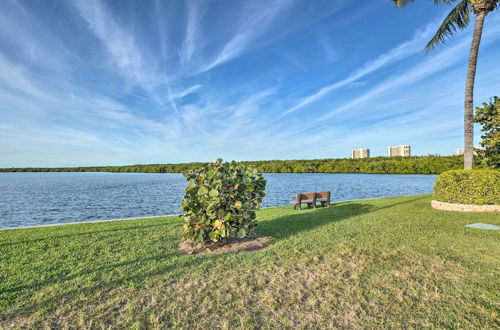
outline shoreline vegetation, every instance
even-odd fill
[[[500,219],[494,214],[473,214],[433,210],[430,205],[431,194],[333,203],[329,208],[308,209],[298,212],[289,207],[268,208],[257,211],[258,233],[271,238],[270,247],[252,252],[186,255],[177,250],[184,223],[178,216],[124,221],[115,221],[0,231],[0,328],[106,328],[110,326],[122,328],[204,328],[209,327],[266,328],[338,327],[361,328],[369,327],[392,328],[411,327],[470,328],[495,328],[498,324],[498,281],[500,265],[498,231],[465,228],[464,225],[480,221],[500,226]]]
[[[379,174],[439,174],[448,170],[463,168],[463,156],[444,156],[430,155],[428,156],[390,157],[380,157],[357,159],[324,159],[302,160],[275,160],[253,161],[241,161],[237,163],[251,167],[262,173],[356,173]],[[192,163],[135,165],[113,166],[64,167],[16,168],[0,168],[0,172],[103,172],[126,173],[182,173],[207,164],[200,162]]]

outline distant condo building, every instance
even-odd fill
[[[410,145],[401,145],[399,146],[389,146],[387,149],[388,155],[389,157],[398,156],[411,156],[411,152]]]
[[[370,150],[367,148],[361,148],[359,149],[351,150],[351,158],[354,159],[365,158],[369,158],[370,156]]]
[[[464,153],[464,149],[458,148],[457,148],[455,152],[455,155],[463,155]]]

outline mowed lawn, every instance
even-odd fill
[[[500,225],[500,214],[474,214],[431,210],[429,194],[403,197],[335,203],[331,208],[293,211],[289,206],[259,210],[259,232],[272,237],[273,245],[267,249],[236,254],[184,255],[175,250],[182,234],[182,220],[176,217],[70,225],[30,229],[0,231],[0,328],[47,327],[97,328],[112,327],[152,328],[169,327],[196,328],[302,328],[317,327],[382,328],[395,327],[500,328],[500,231],[464,228],[465,224],[479,222]]]

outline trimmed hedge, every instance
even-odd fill
[[[266,181],[258,171],[233,162],[224,162],[220,159],[215,162],[186,173],[185,176],[188,182],[182,204],[184,223],[184,239],[203,242],[225,242],[232,237],[242,238],[249,234],[257,226],[256,213],[265,194]]]
[[[434,199],[438,201],[444,202],[464,204],[487,205],[500,205],[500,171],[494,170],[450,170],[442,173],[437,179],[434,184]]]

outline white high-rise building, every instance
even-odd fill
[[[455,155],[463,155],[464,153],[464,149],[458,148],[457,148],[455,152]]]
[[[390,146],[387,148],[387,152],[389,157],[398,156],[411,156],[411,150],[410,145],[400,145],[398,146]]]
[[[369,158],[370,156],[370,149],[366,148],[361,148],[359,149],[351,150],[351,158],[355,159],[364,158]]]

